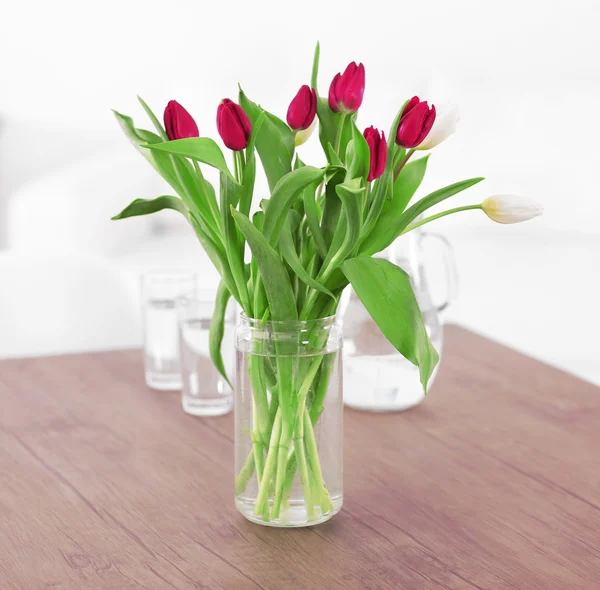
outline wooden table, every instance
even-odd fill
[[[251,524],[235,511],[232,496],[232,417],[194,418],[182,414],[178,394],[149,391],[144,384],[140,352],[117,352],[0,362],[0,589],[182,589],[195,588],[254,589],[402,588],[569,590],[600,588],[600,389],[462,329],[449,326],[441,371],[429,398],[420,406],[406,413],[378,415],[345,410],[345,506],[331,522],[309,529],[277,530]]]

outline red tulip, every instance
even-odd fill
[[[294,130],[303,130],[308,128],[312,123],[316,114],[317,102],[317,98],[315,89],[311,89],[308,85],[303,85],[298,92],[290,104],[287,113],[287,121],[289,126]]]
[[[381,137],[379,131],[372,126],[364,130],[363,134],[369,146],[370,152],[370,168],[368,176],[368,181],[370,182],[380,177],[383,173],[386,165],[387,157],[387,142],[385,138],[385,134],[381,131]]]
[[[427,101],[422,101],[415,95],[407,104],[403,111],[398,128],[396,136],[396,143],[406,148],[413,148],[417,146],[426,138],[432,127],[436,117],[436,113],[434,105],[428,108]]]
[[[352,61],[347,67],[343,74],[338,73],[334,78],[329,89],[329,106],[335,112],[343,111],[346,112],[356,112],[362,103],[365,85],[365,71],[362,63],[358,65]]]
[[[217,129],[223,141],[228,148],[235,151],[243,150],[247,145],[252,129],[252,125],[248,117],[244,111],[240,106],[229,99],[223,99],[217,110]]]
[[[194,137],[199,137],[199,131],[197,125],[192,117],[184,107],[180,105],[177,101],[171,99],[165,109],[163,118],[166,131],[169,140],[173,140]]]

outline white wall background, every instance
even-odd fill
[[[109,0],[97,3],[41,0],[5,5],[0,18],[0,247],[32,253],[54,253],[102,256],[132,280],[142,268],[166,263],[206,265],[190,231],[169,212],[150,218],[111,223],[107,219],[134,198],[159,196],[165,188],[121,135],[110,108],[132,115],[139,123],[145,119],[135,95],[141,94],[160,114],[168,99],[176,98],[195,116],[202,134],[216,137],[215,110],[221,97],[235,97],[238,80],[251,98],[282,116],[298,87],[308,81],[314,44],[319,38],[322,46],[320,89],[324,94],[333,75],[353,59],[366,65],[367,87],[359,124],[387,128],[402,100],[416,93],[437,103],[452,99],[462,107],[459,133],[434,151],[421,193],[467,177],[485,175],[488,180],[455,199],[456,204],[475,202],[491,193],[522,193],[545,203],[545,216],[522,226],[499,227],[477,212],[439,222],[436,229],[452,239],[462,282],[461,296],[447,317],[600,383],[600,355],[596,335],[600,328],[600,255],[598,170],[600,155],[597,139],[600,131],[599,4],[593,0],[573,0],[565,6],[539,0],[507,0],[498,4],[473,0],[414,2],[228,2]],[[18,294],[21,282],[3,276],[0,263],[0,289]],[[114,347],[136,344],[140,335],[133,329],[128,337],[115,333]],[[320,158],[317,139],[301,148],[304,160]],[[3,354],[17,353],[5,332]],[[81,329],[67,318],[64,333]],[[44,289],[53,289],[51,283],[39,285],[42,306]],[[32,344],[31,353],[47,351]],[[207,282],[215,276],[207,269]]]

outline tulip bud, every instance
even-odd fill
[[[252,125],[248,117],[244,111],[240,106],[229,99],[223,99],[217,110],[217,129],[223,141],[228,148],[235,151],[239,151],[246,148],[252,129]]]
[[[454,104],[450,104],[440,108],[436,113],[435,121],[430,131],[424,140],[420,143],[416,149],[421,150],[426,150],[434,148],[455,132],[457,124],[460,118],[458,106]]]
[[[163,118],[166,131],[169,140],[174,140],[199,136],[199,131],[197,125],[194,120],[184,107],[180,105],[177,101],[171,99],[165,109]]]
[[[317,102],[317,98],[315,89],[311,89],[308,85],[303,85],[298,92],[290,104],[287,113],[287,122],[291,129],[296,130],[306,130],[312,123],[316,114]]]
[[[368,177],[368,181],[370,182],[380,177],[383,173],[386,165],[387,157],[387,142],[385,138],[385,134],[381,131],[381,137],[379,131],[372,126],[364,130],[363,134],[369,146],[370,152],[370,167]]]
[[[417,146],[426,138],[434,123],[436,116],[435,108],[433,105],[429,108],[426,101],[422,101],[415,95],[407,104],[404,109],[401,118],[396,135],[396,143],[406,148],[413,148]]]
[[[330,86],[328,100],[330,108],[335,112],[342,111],[348,113],[356,112],[360,108],[363,99],[365,84],[365,71],[362,63],[358,65],[352,61],[347,67],[343,74],[337,73]]]
[[[295,137],[295,146],[300,146],[308,140],[312,134],[316,126],[317,120],[316,117],[307,129],[302,129],[296,132]]]
[[[543,206],[532,200],[527,198],[514,195],[496,195],[485,199],[480,206],[489,218],[498,223],[505,224],[517,223],[531,219],[543,213]]]

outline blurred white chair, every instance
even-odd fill
[[[0,357],[19,357],[139,346],[141,341],[139,309],[135,302],[135,297],[121,271],[96,255],[64,254],[28,254],[9,250],[0,253]]]

